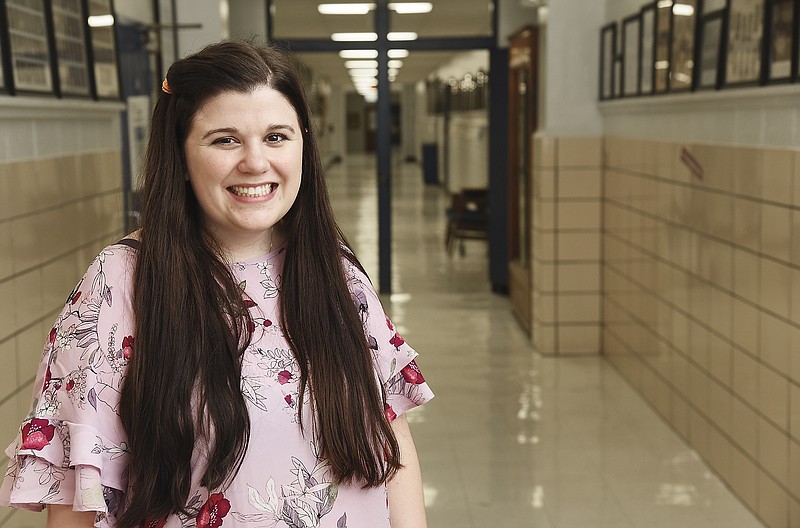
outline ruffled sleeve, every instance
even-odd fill
[[[384,389],[386,417],[390,421],[411,409],[427,402],[434,396],[415,360],[418,354],[403,338],[384,311],[377,294],[368,279],[360,270],[348,264],[348,282],[351,294],[360,314],[369,346],[373,354],[373,360],[376,372]]]
[[[110,246],[98,256],[68,298],[49,335],[34,383],[31,411],[21,425],[16,438],[6,450],[9,466],[0,490],[0,505],[39,511],[47,504],[71,504],[76,511],[98,511],[96,527],[112,526],[117,507],[122,504],[126,487],[127,443],[118,413],[120,391],[126,366],[134,345],[129,294],[133,267],[133,251],[120,246]]]

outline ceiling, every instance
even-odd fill
[[[429,0],[433,5],[432,12],[425,14],[397,14],[391,11],[389,31],[414,31],[422,38],[449,37],[485,37],[491,35],[492,8],[490,0]],[[332,3],[337,0],[273,0],[273,35],[277,40],[302,39],[329,39],[331,34],[339,32],[374,32],[374,12],[364,15],[321,15],[316,7],[321,3]],[[398,74],[396,83],[414,83],[427,77],[441,66],[451,61],[458,51],[413,51],[403,61],[403,65]],[[328,79],[332,83],[350,84],[350,78],[343,60],[334,52],[297,53],[300,60],[308,66],[316,76]],[[362,0],[338,0],[344,4]],[[397,42],[397,48],[403,48],[402,42]]]

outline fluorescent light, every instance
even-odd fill
[[[388,57],[391,59],[401,59],[409,57],[409,51],[405,49],[390,49],[388,52]],[[377,51],[375,56],[377,57]]]
[[[114,17],[110,14],[105,15],[89,16],[88,19],[88,23],[90,27],[104,27],[113,26],[114,22]]]
[[[399,14],[418,14],[431,12],[433,5],[429,2],[407,2],[403,3],[397,2],[387,4],[389,8],[395,11]]]
[[[373,3],[343,3],[341,4],[319,4],[318,9],[319,13],[329,15],[360,15],[367,14],[377,6]]]
[[[418,37],[417,33],[413,32],[389,32],[387,37],[389,41],[409,41],[416,40]]]
[[[686,4],[674,4],[672,8],[673,14],[677,16],[694,16],[694,10],[693,6]]]
[[[369,76],[373,77],[377,76],[378,73],[377,69],[359,68],[349,70],[351,77],[369,77]]]
[[[360,42],[377,41],[377,34],[373,32],[363,32],[361,33],[335,33],[331,35],[331,39],[335,41],[362,41]]]
[[[343,50],[339,52],[339,57],[346,59],[374,59],[378,57],[378,50]],[[391,51],[389,56],[391,57]]]
[[[670,0],[659,0],[657,4],[657,8],[667,8],[672,7],[674,1]]]
[[[349,69],[356,68],[378,68],[378,62],[374,60],[350,60],[345,62],[345,67]]]
[[[388,63],[388,67],[391,69],[396,69],[401,68],[403,64],[403,60],[389,60]]]
[[[661,70],[662,69],[667,69],[669,66],[669,61],[663,60],[661,61],[657,61],[655,64],[655,69]]]

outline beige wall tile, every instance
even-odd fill
[[[759,337],[759,312],[756,308],[745,302],[735,299],[733,300],[733,338],[737,346],[747,351],[754,356],[758,355]]]
[[[795,384],[800,384],[800,329],[793,327],[790,331],[790,340],[789,365],[788,376]]]
[[[572,263],[567,264],[560,264],[558,268],[558,288],[559,292],[599,292],[600,288],[600,263],[588,263],[584,264]]]
[[[556,198],[555,187],[555,172],[553,169],[541,167],[536,167],[533,172],[533,192],[534,198],[549,200]]]
[[[602,141],[600,137],[566,137],[559,138],[557,147],[558,155],[558,163],[559,167],[598,167],[602,165]]]
[[[585,295],[583,294],[577,294],[573,295],[559,295],[557,306],[559,322],[599,322],[600,318],[600,296],[596,294]]]
[[[793,176],[794,152],[787,150],[763,150],[763,164],[760,171],[762,178],[762,191],[761,196],[765,200],[782,203],[791,204],[793,196]]]
[[[534,320],[544,324],[548,323],[552,324],[557,322],[555,310],[555,296],[552,294],[533,291],[533,301],[532,312]]]
[[[732,473],[731,486],[733,490],[744,502],[748,506],[755,511],[757,511],[758,503],[758,490],[759,472],[754,462],[737,449],[733,449],[731,460]]]
[[[7,217],[12,217],[31,212],[37,208],[33,198],[36,192],[35,164],[31,162],[15,162],[4,165],[7,169],[6,188],[8,199],[6,204],[6,208]]]
[[[561,202],[558,204],[557,221],[557,229],[599,229],[600,223],[600,206],[599,202],[594,201],[592,202]]]
[[[556,164],[555,148],[558,140],[556,138],[543,136],[534,136],[534,165],[542,167],[554,167]]]
[[[711,426],[705,418],[705,417],[690,407],[689,411],[690,429],[689,439],[691,444],[702,458],[708,458],[708,454],[710,450],[710,430]]]
[[[733,243],[756,251],[760,250],[761,218],[761,203],[754,201],[740,198],[734,199],[734,218]]]
[[[560,168],[558,174],[557,188],[559,199],[568,198],[595,199],[599,199],[601,194],[601,172],[599,168],[583,169],[570,169]]]
[[[755,198],[760,198],[762,191],[763,167],[764,151],[756,148],[747,148],[742,147],[733,149],[734,164],[733,169],[734,190],[739,194]]]
[[[789,404],[790,408],[790,433],[793,438],[799,442],[800,442],[800,386],[793,383],[789,385],[790,395],[790,400]],[[800,485],[796,488],[800,494]],[[800,460],[798,460],[798,464],[800,464]]]
[[[734,448],[729,439],[722,434],[717,428],[710,428],[710,449],[708,461],[716,472],[725,480],[731,479],[731,453]]]
[[[555,233],[544,231],[535,231],[532,236],[533,258],[543,261],[552,261],[556,259]]]
[[[551,324],[542,324],[534,321],[532,328],[532,340],[534,348],[541,354],[552,355],[556,353],[555,339],[556,327]]]
[[[599,260],[601,256],[601,236],[599,231],[594,232],[581,232],[577,233],[569,232],[559,232],[558,237],[558,258],[561,260]]]
[[[730,431],[732,415],[732,395],[728,388],[718,383],[712,379],[709,383],[709,418],[721,431]]]
[[[12,393],[18,387],[15,345],[15,340],[11,338],[0,342],[0,363],[3,367],[0,371],[0,400]]]
[[[15,345],[17,357],[18,369],[18,377],[20,381],[20,385],[31,382],[35,377],[40,363],[42,359],[46,335],[42,330],[42,326],[38,324],[17,334],[15,338]],[[52,322],[47,322],[49,327]]]
[[[760,371],[756,359],[738,349],[734,349],[733,353],[734,359],[733,366],[734,392],[754,407],[758,407],[758,387]]]
[[[555,291],[555,273],[556,265],[550,263],[546,263],[535,259],[533,262],[532,274],[533,280],[533,289],[534,291],[551,293]]]
[[[717,288],[711,288],[711,306],[709,322],[711,328],[720,334],[730,338],[732,332],[733,308],[734,298],[727,292]]]
[[[600,325],[583,325],[575,326],[560,325],[558,328],[558,345],[560,354],[598,354],[600,345]]]
[[[14,302],[2,302],[0,305],[0,340],[6,339],[16,331],[17,327],[17,314]],[[11,279],[0,281],[0,299],[14,299],[14,281]]]
[[[40,219],[35,215],[15,219],[10,222],[9,227],[11,234],[11,252],[13,256],[12,264],[14,273],[19,273],[28,270],[40,262],[40,258],[41,248],[37,242],[39,233]]]
[[[533,203],[533,227],[540,229],[550,230],[555,228],[555,203],[538,201]]]
[[[785,318],[789,318],[790,293],[790,289],[792,274],[792,270],[789,266],[767,259],[761,259],[760,266],[760,303],[767,309]]]
[[[788,379],[781,374],[777,373],[769,367],[764,365],[759,365],[759,377],[758,408],[760,412],[784,431],[788,432],[788,409],[789,387]]]
[[[14,255],[12,250],[10,222],[0,221],[0,280],[5,279],[13,273],[13,260]]]
[[[17,276],[11,281],[13,285],[13,296],[17,320],[17,327],[24,327],[38,320],[43,314],[43,307],[41,291],[41,270],[37,268],[32,271]]]
[[[682,437],[688,440],[689,436],[689,407],[686,399],[676,392],[671,392],[671,399],[670,422]]]
[[[763,204],[761,208],[762,215],[761,224],[761,251],[766,254],[774,257],[783,261],[789,261],[792,237],[791,236],[792,210],[786,207],[767,204]]]
[[[800,493],[800,443],[794,441],[790,441],[790,453],[789,458],[790,462],[789,467],[789,489],[794,491],[795,494]],[[796,520],[800,521],[800,517]]]
[[[791,272],[790,299],[790,319],[796,324],[800,324],[800,270],[794,269]]]
[[[759,257],[749,252],[741,250],[734,250],[734,275],[735,279],[734,288],[736,293],[755,304],[759,304],[761,295],[759,293],[760,265],[763,261]]]
[[[783,430],[777,428],[767,420],[761,418],[759,421],[759,464],[779,483],[785,486],[789,485],[789,466],[787,462],[789,459],[789,438]]]
[[[760,312],[759,316],[760,324],[760,357],[762,361],[771,366],[780,372],[787,372],[789,369],[789,355],[791,350],[791,332],[794,328],[785,322],[765,312]]]
[[[739,399],[734,397],[732,400],[732,420],[730,432],[734,442],[743,451],[755,460],[758,456],[757,452],[758,444],[758,431],[759,417],[751,406]]]
[[[758,514],[765,522],[767,526],[773,527],[782,527],[788,525],[789,508],[788,495],[780,486],[776,481],[763,471],[759,471],[758,494]]]

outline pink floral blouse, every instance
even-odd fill
[[[125,499],[128,446],[118,415],[120,392],[129,359],[136,349],[131,290],[136,251],[119,243],[102,250],[68,298],[49,335],[34,386],[33,404],[14,441],[5,451],[11,461],[0,491],[0,505],[40,511],[47,504],[73,504],[74,510],[97,511],[95,527],[113,528]],[[325,462],[319,458],[314,434],[302,435],[298,423],[299,368],[277,322],[278,304],[284,255],[282,248],[264,257],[231,266],[252,302],[251,313],[254,323],[252,342],[244,355],[241,388],[249,404],[251,419],[250,445],[243,464],[232,485],[223,490],[207,490],[200,485],[203,464],[195,464],[193,483],[185,511],[164,519],[154,519],[147,528],[287,527],[292,528],[377,528],[390,526],[385,487],[364,489],[357,485],[335,485]],[[388,420],[434,397],[413,359],[418,354],[407,345],[384,313],[374,289],[362,272],[347,263],[346,273],[353,300],[358,307],[372,353],[375,371],[386,392],[385,410]],[[310,424],[310,405],[306,399],[302,411]],[[199,461],[203,455],[197,448],[192,461]]]

